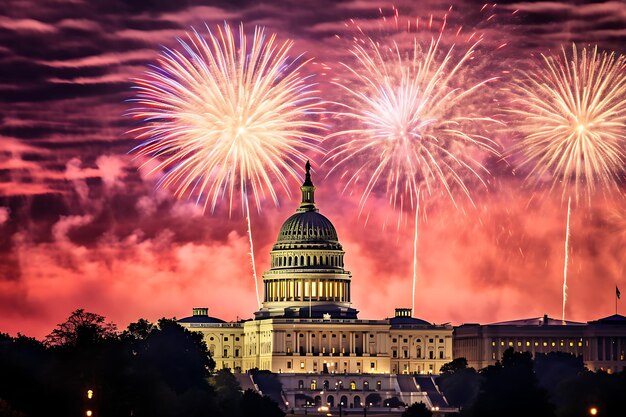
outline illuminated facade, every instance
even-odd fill
[[[384,399],[403,392],[394,374],[438,374],[442,365],[452,360],[452,328],[449,324],[437,325],[411,317],[411,309],[397,309],[394,317],[377,320],[358,319],[356,310],[351,303],[351,273],[344,269],[344,253],[333,224],[319,212],[315,204],[315,187],[312,182],[307,162],[306,179],[301,187],[302,197],[299,209],[283,223],[271,252],[271,267],[263,276],[264,301],[252,320],[230,323],[209,316],[207,308],[195,308],[194,315],[178,321],[184,326],[202,332],[218,368],[229,368],[238,373],[254,369],[266,370],[279,374],[309,374],[305,379],[294,377],[283,382],[296,384],[290,392],[294,399],[296,394],[311,390],[312,381],[324,381],[323,375],[337,375],[333,383],[356,384],[347,397],[352,405],[365,400],[366,391],[374,390],[379,381],[386,381],[379,387]],[[414,391],[402,393],[404,399],[425,397],[413,381]],[[368,375],[387,375],[382,378],[368,380]],[[295,381],[305,381],[302,389]]]
[[[511,347],[518,351],[527,351],[533,354],[559,351],[581,356],[586,367],[591,371],[602,370],[610,372],[618,372],[626,369],[626,318],[618,314],[586,323],[556,320],[546,316],[537,318],[496,323],[486,325],[474,324],[465,324],[454,329],[453,357],[466,357],[469,366],[480,369],[493,364],[502,357],[503,352]]]

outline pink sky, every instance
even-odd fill
[[[169,191],[155,189],[156,176],[147,176],[128,152],[136,144],[126,131],[135,126],[125,114],[132,92],[130,79],[141,75],[157,58],[162,45],[176,46],[175,38],[193,26],[244,22],[248,28],[261,23],[284,39],[294,39],[296,51],[314,57],[321,93],[327,101],[341,99],[330,81],[342,73],[339,63],[347,60],[346,41],[355,32],[349,18],[375,33],[380,24],[379,6],[389,11],[389,4],[378,1],[323,1],[314,9],[289,0],[271,4],[253,1],[219,2],[147,3],[70,1],[65,5],[10,0],[8,6],[0,9],[0,255],[0,332],[21,333],[41,338],[78,307],[102,314],[122,328],[140,318],[183,317],[191,314],[192,307],[208,307],[211,315],[227,320],[251,317],[256,308],[244,217],[236,210],[230,219],[225,207],[204,216],[192,202],[175,200]],[[446,199],[431,198],[419,223],[417,317],[436,323],[492,322],[547,314],[558,318],[561,314],[566,207],[558,193],[548,195],[525,184],[523,174],[514,175],[511,165],[492,163],[488,189],[471,187],[475,208],[463,199],[459,210]],[[503,104],[498,101],[517,72],[542,53],[558,52],[560,45],[597,43],[602,48],[623,54],[626,43],[626,6],[620,2],[506,2],[484,8],[472,1],[422,2],[404,1],[396,3],[402,15],[423,18],[442,16],[452,3],[451,27],[463,26],[464,34],[477,30],[485,36],[483,56],[475,62],[476,71],[501,77],[485,99],[497,114]],[[319,155],[311,155],[319,210],[333,222],[346,253],[345,266],[352,274],[353,306],[360,311],[359,318],[376,319],[391,316],[394,308],[411,306],[413,215],[407,211],[404,223],[396,227],[397,214],[380,192],[372,196],[359,217],[360,187],[344,191],[340,174],[329,174]],[[626,289],[626,209],[623,172],[619,191],[596,195],[591,205],[577,204],[572,209],[567,320],[588,321],[615,313],[615,286]],[[268,270],[269,252],[283,221],[297,208],[299,200],[299,183],[291,180],[292,197],[280,193],[280,208],[265,200],[260,211],[251,213],[258,272]],[[516,135],[509,131],[492,133],[507,149]]]

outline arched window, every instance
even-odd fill
[[[300,265],[302,266],[306,265],[304,263],[304,256],[301,256],[300,259]]]
[[[363,390],[367,391],[368,389],[369,391],[369,383],[368,381],[364,381],[363,384]]]
[[[421,358],[422,354],[421,349],[422,348],[418,346],[416,350],[416,356],[417,358]]]
[[[304,389],[304,382],[303,380],[299,380],[298,383],[298,389]]]
[[[323,388],[324,390],[328,390],[329,388],[329,382],[328,380],[324,380],[323,383]]]
[[[350,390],[354,391],[355,389],[356,391],[356,383],[355,381],[351,381],[350,384]]]
[[[311,259],[309,255],[308,254],[306,259],[307,259],[306,265],[308,266],[311,265]]]
[[[357,394],[355,397],[354,395],[354,407],[360,407],[362,406],[360,398]]]
[[[315,379],[313,379],[312,381],[311,379],[310,388],[312,390],[316,390],[317,388],[317,383]]]
[[[382,383],[381,381],[377,381],[376,385],[376,389],[379,391],[380,391],[382,387]]]
[[[297,255],[294,259],[294,266],[298,266],[298,258]]]
[[[429,359],[434,359],[434,353],[431,349],[429,352]]]
[[[292,259],[290,256],[288,259],[288,266],[291,266],[292,264]]]

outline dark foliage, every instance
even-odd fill
[[[441,374],[437,379],[437,384],[444,393],[450,405],[461,409],[465,409],[473,403],[478,393],[481,381],[481,378],[474,368],[468,368],[466,358],[458,358],[450,362],[443,365],[441,369]]]
[[[570,417],[589,416],[591,407],[598,409],[597,416],[617,417],[626,416],[626,372],[615,374],[608,374],[602,371],[596,373],[585,371],[575,377],[560,383],[557,389],[557,416]]]
[[[243,393],[242,400],[243,417],[284,417],[285,414],[272,399],[266,396],[262,396],[251,390],[247,390]]]
[[[384,407],[388,407],[395,408],[400,407],[405,405],[406,404],[399,399],[399,398],[394,396],[388,399],[385,399],[383,403]]]
[[[432,411],[428,409],[424,403],[420,402],[421,403],[415,403],[409,407],[402,413],[402,417],[430,417],[433,415]]]
[[[275,417],[283,417],[284,413],[270,399],[251,393],[242,395],[239,384],[228,370],[220,371],[212,378],[211,373],[215,365],[200,333],[191,332],[170,319],[162,319],[155,325],[143,319],[129,325],[127,330],[118,335],[113,324],[106,322],[104,317],[77,309],[47,337],[45,343],[24,336],[12,337],[0,333],[0,417],[81,416],[91,409],[97,417],[135,416],[166,417],[245,417],[249,415]]]
[[[502,416],[515,417],[526,417],[531,415],[538,417],[551,417],[555,415],[554,408],[548,399],[548,394],[546,390],[540,387],[534,371],[532,358],[529,352],[516,352],[512,348],[505,350],[502,361],[480,371],[483,378],[480,389],[475,401],[467,411],[469,415],[484,417],[498,417]]]

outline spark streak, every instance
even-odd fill
[[[438,190],[447,196],[457,205],[453,192],[456,187],[472,202],[468,182],[473,179],[486,186],[481,174],[489,173],[478,157],[484,151],[493,155],[499,155],[497,144],[484,134],[485,125],[496,120],[476,113],[473,106],[477,95],[492,78],[468,84],[467,79],[472,78],[470,61],[476,57],[476,49],[482,38],[478,36],[458,55],[453,44],[447,51],[441,44],[447,21],[444,17],[439,33],[424,45],[413,35],[409,48],[401,48],[396,41],[386,44],[367,36],[356,39],[350,51],[355,61],[354,65],[343,64],[350,76],[346,81],[336,84],[346,93],[347,99],[337,105],[343,110],[337,111],[337,117],[355,125],[330,135],[328,139],[339,138],[344,139],[329,151],[326,162],[332,163],[330,173],[346,163],[346,169],[342,176],[347,178],[344,190],[364,177],[366,182],[360,201],[361,212],[370,195],[383,183],[391,206],[400,208],[399,227],[405,203],[416,210],[416,222],[419,221],[419,199],[432,195]],[[415,242],[412,304],[414,305],[417,261],[417,251]],[[414,241],[418,238],[416,223]],[[347,172],[356,165],[352,173]],[[432,15],[429,25],[433,25]]]
[[[242,24],[239,28],[239,37],[227,24],[213,32],[207,27],[208,34],[204,37],[197,32],[189,33],[186,40],[179,39],[181,50],[165,49],[156,65],[141,79],[135,80],[137,95],[133,101],[139,105],[129,112],[132,116],[143,121],[142,126],[132,131],[143,143],[134,149],[138,156],[157,162],[150,172],[164,172],[158,186],[172,189],[177,197],[194,197],[204,210],[214,211],[218,202],[228,193],[230,215],[236,193],[240,197],[242,208],[246,215],[257,301],[260,305],[251,233],[248,197],[251,193],[259,212],[261,200],[267,194],[278,204],[274,182],[290,195],[285,173],[298,181],[296,168],[308,159],[304,152],[319,152],[320,135],[313,133],[324,127],[312,118],[321,112],[314,85],[302,74],[310,59],[290,58],[291,40],[277,45],[275,33],[267,37],[263,28],[256,27],[250,47]]]
[[[563,291],[563,321],[567,297],[567,272],[570,216],[572,193],[578,203],[581,194],[585,194],[589,205],[596,188],[616,189],[626,171],[626,57],[614,53],[598,52],[597,46],[589,50],[584,47],[581,53],[574,44],[570,56],[562,48],[562,55],[556,57],[542,55],[543,65],[533,72],[522,72],[522,80],[512,86],[515,97],[513,114],[518,117],[518,125],[523,136],[516,149],[524,155],[521,166],[531,166],[528,177],[534,176],[537,182],[546,177],[551,177],[551,192],[559,183],[562,187],[562,200],[568,195],[568,206]]]

